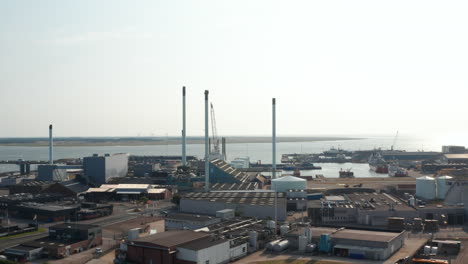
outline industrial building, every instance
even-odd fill
[[[121,200],[137,200],[144,196],[150,199],[155,200],[172,199],[172,193],[169,189],[165,188],[161,188],[157,185],[147,184],[103,184],[98,188],[89,188],[84,195],[86,200],[98,202],[98,201]]]
[[[321,252],[331,253],[338,256],[348,257],[360,259],[383,260],[387,259],[397,251],[404,245],[405,236],[405,232],[399,232],[395,233],[391,232],[369,231],[364,230],[338,229],[317,227],[312,229],[312,241],[317,243]]]
[[[172,214],[165,216],[165,229],[168,230],[180,229],[185,230],[193,230],[197,229],[221,222],[221,218],[214,217],[205,215],[193,214],[175,213],[177,214]]]
[[[111,179],[117,177],[123,177],[127,176],[128,170],[128,155],[121,153],[119,154],[112,154],[114,155],[106,154],[103,156],[99,156],[97,153],[92,156],[83,158],[83,162],[84,174],[89,181],[94,184],[103,184],[107,183]]]
[[[62,258],[97,246],[102,244],[102,231],[100,227],[95,225],[65,223],[49,227],[49,237],[25,242],[5,250],[5,255],[10,259],[16,261],[28,261],[40,258]]]
[[[42,192],[45,193],[50,193],[61,194],[65,197],[76,197],[80,195],[80,194],[84,194],[89,188],[89,186],[85,184],[78,180],[68,180],[70,181],[65,181],[57,182],[45,188]]]
[[[221,159],[215,159],[211,161],[209,166],[210,174],[209,183],[244,183],[250,181],[249,176],[245,173],[235,168],[230,165],[225,161]]]
[[[41,193],[47,188],[53,184],[54,184],[54,182],[46,181],[38,181],[35,180],[31,181],[24,181],[18,184],[8,186],[9,192],[9,194],[23,194],[21,193],[37,194]]]
[[[214,192],[197,193],[195,192],[186,194],[180,201],[180,209],[182,212],[199,214],[216,215],[217,211],[225,209],[234,209],[237,215],[241,216],[265,219],[275,219],[275,212],[278,220],[282,221],[286,219],[286,198],[284,193],[279,193],[268,191],[218,191]],[[275,211],[275,203],[277,205]]]
[[[75,165],[53,164],[46,164],[44,165],[38,165],[38,174],[35,180],[42,181],[46,181],[55,182],[66,181],[70,179],[69,175],[73,174],[81,174],[83,171],[83,167],[80,165]]]
[[[443,154],[440,159],[440,163],[443,164],[457,164],[461,163],[466,164],[468,163],[468,154]]]

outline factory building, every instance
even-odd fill
[[[64,166],[53,164],[48,164],[44,165],[38,165],[38,175],[36,179],[36,180],[41,181],[63,181],[68,180],[68,176],[66,166]]]
[[[219,218],[205,215],[193,214],[175,213],[177,214],[170,214],[165,217],[165,229],[168,230],[180,229],[181,230],[193,230],[197,229],[221,222],[221,219]]]
[[[187,213],[204,214],[215,216],[217,211],[225,209],[234,209],[237,215],[241,216],[258,218],[263,219],[275,219],[275,199],[277,204],[276,208],[277,218],[280,222],[286,219],[286,198],[284,193],[277,193],[275,198],[275,192],[264,191],[260,192],[256,191],[215,191],[217,192],[199,193],[188,193],[180,200],[180,210]]]
[[[21,193],[38,194],[43,192],[43,191],[54,183],[49,181],[38,181],[35,180],[31,181],[24,181],[18,184],[8,186],[9,192],[11,194],[23,194]]]
[[[128,154],[114,154],[113,155],[107,154],[100,156],[96,154],[90,157],[83,158],[83,162],[84,174],[87,179],[91,182],[95,184],[103,184],[107,183],[111,179],[117,177],[123,177],[127,176],[128,170]]]
[[[468,163],[468,154],[443,154],[441,158],[440,159],[440,163],[443,164],[457,164],[461,163],[466,164]]]
[[[466,150],[464,146],[459,146],[450,145],[446,146],[442,146],[442,153],[445,154],[464,154]]]
[[[102,232],[100,227],[95,225],[79,224],[65,223],[49,227],[49,236],[45,238],[25,242],[5,250],[5,255],[10,259],[16,261],[28,261],[40,258],[61,258],[66,257],[72,254],[78,253],[91,248],[102,244]]]
[[[157,163],[158,164],[136,164],[132,166],[133,170],[133,175],[139,177],[148,176],[152,176],[154,172],[155,172],[161,169],[161,164]]]
[[[210,183],[241,183],[248,182],[250,178],[247,174],[233,167],[223,160],[219,159],[215,159],[210,162],[209,168],[210,170],[210,180],[209,178]]]
[[[85,193],[89,188],[87,185],[77,180],[69,180],[71,181],[67,181],[57,182],[49,186],[42,191],[44,193],[52,193],[61,194],[65,197],[76,197],[81,194]]]
[[[312,228],[312,241],[319,243],[319,251],[330,253],[337,256],[347,257],[359,259],[386,260],[404,245],[405,232],[397,233],[360,230],[324,228]]]
[[[98,188],[90,188],[86,191],[85,196],[86,200],[98,202],[98,201],[119,200],[137,200],[142,197],[146,197],[150,199],[155,200],[172,199],[172,193],[169,189],[165,188],[160,188],[156,185],[148,184],[103,184]]]

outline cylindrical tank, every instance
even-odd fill
[[[128,240],[132,241],[133,240],[139,237],[140,232],[141,228],[132,228],[134,229],[130,229],[127,234]]]
[[[272,241],[266,244],[266,249],[269,250],[273,250],[274,246],[280,242],[280,240],[275,240],[273,241]]]
[[[304,231],[304,234],[307,238],[307,243],[310,243],[312,238],[312,231],[310,227],[306,227]]]
[[[438,247],[431,247],[431,252],[430,250],[431,254],[437,255],[438,249]]]
[[[251,247],[255,249],[257,249],[257,247],[258,233],[255,231],[250,231],[249,234],[249,242]]]
[[[271,229],[275,229],[276,228],[276,224],[275,221],[271,220],[270,220],[268,221],[267,222],[267,228]]]
[[[289,241],[288,240],[284,240],[279,242],[273,246],[273,251],[277,252],[281,252],[286,249],[287,249],[289,245]]]
[[[452,183],[449,181],[454,177],[448,176],[441,176],[436,178],[437,198],[440,199],[445,199],[445,197],[451,185],[448,184]]]
[[[423,176],[416,179],[416,196],[423,199],[432,200],[436,198],[436,186],[435,179],[431,177],[427,176]]]
[[[415,206],[415,198],[413,197],[412,196],[409,200],[409,205],[413,207]]]
[[[289,232],[289,225],[283,224],[285,225],[281,225],[280,228],[280,232],[281,236],[283,236]]]
[[[424,245],[424,254],[426,255],[430,254],[431,248],[431,247],[426,245],[425,247]]]
[[[310,244],[306,246],[306,251],[307,253],[311,253],[315,251],[316,251],[317,248],[316,244]]]
[[[307,237],[304,235],[302,235],[298,237],[298,251],[302,253],[304,253],[306,249],[307,243],[308,245],[307,241]]]

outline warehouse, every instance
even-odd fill
[[[103,184],[98,188],[90,188],[86,191],[85,196],[86,200],[98,202],[98,201],[119,200],[137,200],[144,196],[150,199],[156,200],[161,199],[168,199],[172,198],[172,193],[169,189],[165,188],[158,188],[158,185],[144,184]]]
[[[83,158],[83,163],[84,175],[93,183],[98,184],[102,184],[106,183],[111,179],[117,177],[123,177],[127,176],[128,170],[128,155],[121,153],[119,154],[112,154],[114,155],[106,154],[103,156],[99,156],[97,153],[92,156]]]
[[[269,191],[264,191],[260,192],[256,191],[218,191],[220,192],[198,193],[188,193],[180,200],[180,211],[188,213],[197,213],[211,215],[215,216],[217,211],[225,209],[234,209],[237,215],[247,217],[253,217],[263,219],[275,219],[275,200],[277,204],[277,219],[283,222],[286,218],[286,199],[284,193],[277,193]],[[275,193],[277,198],[275,199]]]
[[[312,228],[312,241],[318,242],[319,244],[320,251],[331,253],[338,256],[355,258],[360,259],[385,260],[388,258],[401,248],[404,244],[405,232],[384,232],[361,230],[322,228],[316,227],[318,228]]]

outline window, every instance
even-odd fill
[[[243,254],[244,252],[245,254],[246,249],[244,246],[242,249]]]

